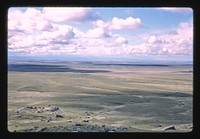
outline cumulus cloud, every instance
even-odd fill
[[[136,36],[140,43],[137,44],[131,43],[138,40],[131,40],[132,36],[121,34],[120,30],[133,30],[139,28],[141,24],[140,18],[136,18],[130,17],[122,19],[114,16],[111,21],[95,20],[99,18],[90,8],[73,8],[67,11],[61,8],[60,11],[52,12],[51,14],[50,9],[37,10],[39,9],[29,8],[24,11],[22,11],[10,8],[8,12],[8,47],[9,53],[14,53],[32,55],[52,54],[54,55],[65,54],[88,55],[153,55],[181,54],[190,55],[192,54],[193,30],[193,26],[192,22],[182,22],[176,29],[168,31],[170,33],[152,34],[147,33],[145,37]],[[63,22],[66,21],[75,22],[86,21],[87,20],[94,20],[92,27],[83,31],[72,26],[74,24],[67,25],[68,22]],[[120,34],[112,34],[111,30],[116,33],[116,32]],[[69,12],[69,16],[65,15]],[[76,9],[76,12],[72,11]]]
[[[86,37],[93,38],[104,38],[111,37],[112,33],[105,30],[106,29],[100,28],[93,28],[95,29],[91,29],[86,32]]]
[[[92,8],[69,8],[71,7],[63,8],[59,7],[55,8],[50,7],[52,8],[47,7],[49,8],[43,8],[43,12],[45,16],[45,18],[51,21],[58,22],[70,21],[75,22],[81,22],[89,20],[96,20],[100,18],[100,14],[99,16],[98,13],[94,13],[91,9]]]
[[[128,40],[123,37],[118,37],[115,41],[116,43],[123,44],[127,44],[128,42]]]
[[[103,28],[106,29],[104,28],[110,29],[110,27],[111,23],[109,22],[105,22],[102,20],[98,20],[94,22],[93,21],[94,26],[101,28]]]
[[[8,40],[9,48],[29,47],[38,46],[43,46],[51,44],[68,44],[70,40],[74,38],[75,33],[73,32],[73,28],[69,26],[65,25],[64,26],[60,26],[52,25],[53,27],[53,31],[47,31],[37,32],[37,29],[35,33],[31,34],[25,34],[27,33],[19,34],[18,32],[14,35],[9,37]]]
[[[130,29],[136,29],[140,27],[141,26],[141,22],[140,18],[137,18],[129,17],[125,19],[122,19],[115,17],[114,16],[111,22],[105,22],[102,20],[98,20],[93,24],[96,26],[102,28],[104,28],[112,30]]]
[[[134,29],[138,28],[141,24],[141,20],[139,18],[135,18],[129,17],[125,19],[120,19],[116,17],[115,16],[112,20],[111,28],[114,29],[118,30],[121,29]]]
[[[124,46],[128,44],[128,40],[126,38],[119,36],[115,39],[110,41],[109,41],[105,44],[104,45],[104,46],[113,47],[113,49],[114,49]],[[116,53],[116,50],[115,51]]]
[[[43,12],[42,14],[41,10],[37,10],[33,8],[28,8],[26,11],[22,12],[22,11],[11,8],[8,12],[8,45],[9,53],[15,53],[31,55],[44,54],[50,53],[55,54],[66,52],[67,53],[74,52],[74,48],[70,47],[71,46],[67,47],[71,42],[71,40],[75,38],[74,28],[68,25],[62,24],[57,24],[50,22],[45,18]]]
[[[153,35],[149,37],[147,41],[148,43],[153,44],[166,43],[170,42],[169,41],[165,39],[160,38],[160,36],[157,36]]]
[[[44,19],[44,15],[42,14],[40,10],[37,10],[33,8],[28,8],[24,13],[19,10],[13,10],[11,9],[13,8],[9,9],[8,20],[9,18],[8,27],[8,28],[11,32],[11,30],[20,31],[26,33],[34,33],[36,29],[37,30],[43,31],[47,30],[51,30],[52,28],[51,24]]]
[[[172,33],[167,34],[157,35],[152,35],[146,38],[142,44],[136,45],[130,46],[132,45],[126,46],[124,46],[124,50],[127,54],[129,51],[129,54],[152,54],[161,55],[168,54],[175,55],[173,54],[184,55],[192,55],[193,41],[193,36],[192,34],[193,30],[193,26],[191,22],[182,22],[184,23],[180,23],[179,27],[176,29],[175,34],[170,34]]]
[[[44,31],[41,33],[45,36],[44,37],[51,39],[70,39],[74,38],[75,34],[73,31],[73,27],[66,25],[64,25],[52,24],[53,28],[53,31]]]
[[[55,55],[68,53],[79,54],[86,54],[90,55],[107,54],[105,55],[114,54],[121,54],[121,46],[127,44],[128,40],[123,37],[114,35],[111,32],[112,29],[118,30],[119,29],[123,29],[136,28],[138,23],[140,23],[140,20],[130,17],[125,19],[121,19],[114,17],[112,21],[107,23],[100,20],[96,21],[97,25],[94,29],[89,29],[85,32],[83,32],[78,29],[73,27],[66,24],[59,23],[59,22],[68,21],[77,22],[89,20],[94,20],[99,19],[99,15],[95,13],[94,14],[90,8],[44,8],[43,10],[39,10],[34,8],[28,8],[24,11],[14,9],[16,8],[10,8],[8,16],[8,45],[9,53],[17,53],[30,55],[51,54],[55,54]],[[110,38],[110,42],[103,39],[105,38]],[[109,48],[106,46],[110,46]],[[118,37],[115,39],[113,38]]]

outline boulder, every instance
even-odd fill
[[[47,130],[47,127],[39,127],[41,128],[38,128],[34,131],[38,132],[41,132]]]
[[[90,122],[88,121],[90,120],[87,119],[83,120],[83,122]]]
[[[59,109],[59,107],[51,107],[50,110],[52,112],[58,111]]]
[[[174,125],[170,125],[170,126],[164,128],[165,131],[172,130],[176,130],[175,126]]]
[[[59,118],[63,118],[63,116],[62,115],[56,114],[55,117]]]

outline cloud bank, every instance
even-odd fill
[[[142,24],[149,24],[142,22],[141,17],[134,18],[130,16],[123,18],[114,16],[109,20],[103,19],[103,15],[100,15],[91,8],[44,8],[40,9],[32,8],[28,8],[24,11],[17,8],[10,8],[8,12],[8,51],[10,55],[29,55],[33,56],[42,55],[66,55],[73,54],[71,55],[102,56],[107,56],[111,55],[123,56],[146,55],[192,55],[193,36],[193,24],[191,21],[187,22],[181,22],[176,29],[171,29],[171,31],[160,34],[156,34],[145,32],[142,37],[138,37],[141,43],[138,44],[134,43],[133,36],[126,33],[127,31],[132,32],[142,29]],[[167,9],[162,8],[163,10],[174,11],[174,12],[186,10],[187,11],[189,9]],[[84,28],[86,24],[88,28]]]
[[[95,25],[96,26],[102,28],[104,28],[112,30],[130,29],[136,29],[140,27],[141,23],[141,22],[140,18],[137,18],[129,17],[125,19],[122,19],[115,17],[114,16],[111,22],[104,22],[103,20],[99,20],[94,23]]]
[[[58,22],[70,21],[73,22],[83,22],[89,20],[95,20],[100,18],[100,16],[98,14],[91,11],[91,8],[69,8],[71,7],[65,8],[58,7],[56,8],[43,8],[43,9],[42,13],[43,12],[46,19],[51,21]]]

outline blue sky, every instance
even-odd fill
[[[150,59],[157,60],[192,61],[193,57],[193,11],[189,8],[179,8],[173,7],[169,8],[165,7],[155,8],[138,8],[124,7],[104,8],[105,7],[97,8],[81,7],[77,8],[73,7],[52,8],[44,7],[19,8],[13,7],[8,10],[8,57],[11,58],[22,56],[27,59],[32,57],[48,59],[61,59],[64,57],[80,57],[80,59],[84,57],[91,58],[98,57],[98,59],[106,60],[109,56],[109,59],[141,59],[145,61]]]

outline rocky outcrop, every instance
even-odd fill
[[[24,130],[19,132],[124,132],[128,129],[125,127],[114,127],[102,125],[102,126],[95,125],[79,124],[74,124],[76,125],[67,126],[63,126],[47,127],[35,127],[32,129]]]

